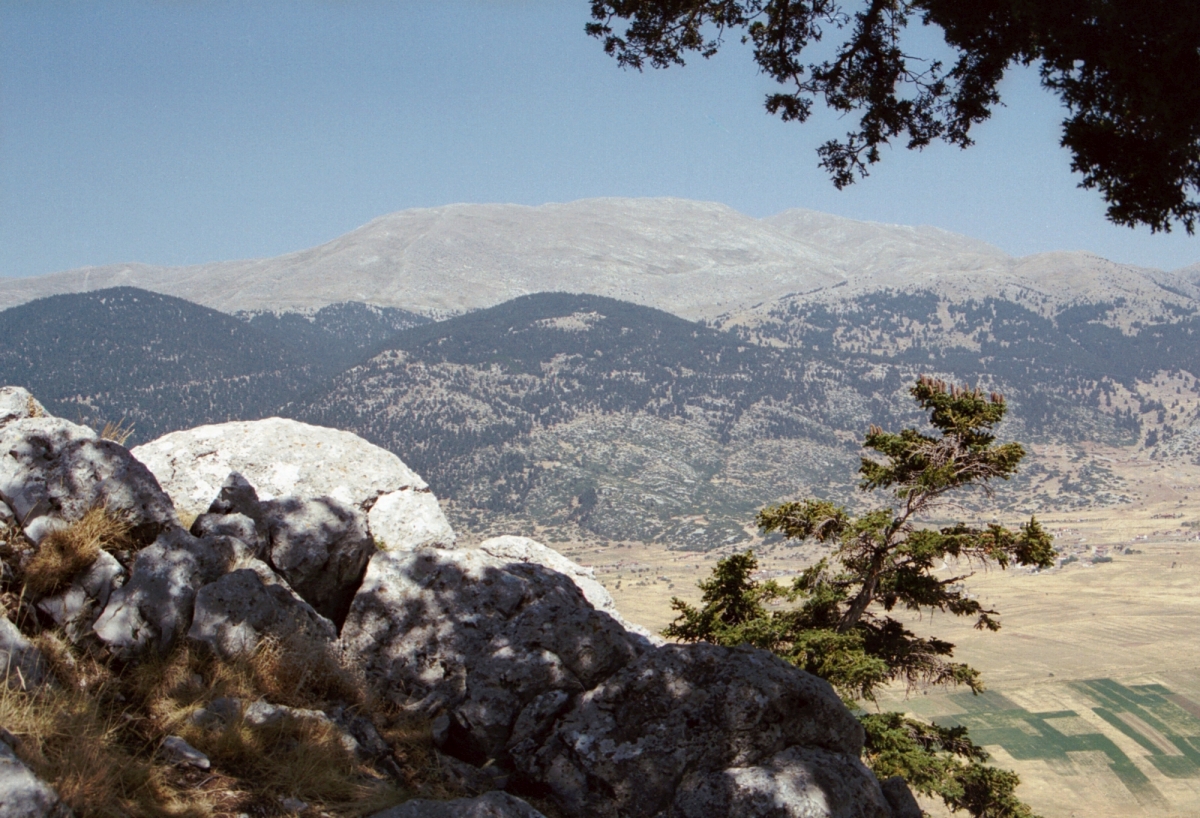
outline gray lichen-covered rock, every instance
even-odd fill
[[[507,793],[495,791],[473,798],[461,798],[448,801],[437,801],[425,799],[414,799],[374,815],[370,818],[545,818],[542,814],[525,802]]]
[[[192,746],[181,737],[172,735],[164,739],[160,748],[160,753],[168,763],[173,765],[191,767],[202,770],[207,770],[211,768],[211,761],[206,755]]]
[[[196,593],[191,624],[187,634],[189,639],[207,644],[220,655],[229,658],[251,652],[268,636],[284,639],[299,634],[327,642],[335,641],[337,634],[334,625],[299,597],[264,564],[250,558],[237,563],[241,567],[200,588]]]
[[[339,626],[345,618],[375,546],[368,528],[366,515],[358,509],[330,497],[307,499],[289,497],[263,503],[263,511],[269,527],[269,561],[299,595],[324,616]]]
[[[260,559],[266,558],[269,544],[264,524],[261,534],[259,525],[252,519],[244,514],[238,513],[219,514],[215,513],[205,513],[196,518],[190,529],[191,534],[200,538],[223,536],[233,537],[243,542],[254,556]]]
[[[379,497],[370,510],[369,521],[372,534],[385,550],[394,551],[413,550],[420,547],[450,547],[456,542],[456,535],[434,495],[426,489],[411,487],[387,493]]]
[[[510,749],[520,771],[551,788],[560,804],[574,814],[654,816],[673,804],[676,784],[690,778],[702,781],[731,768],[764,768],[761,773],[743,773],[743,777],[770,776],[771,758],[791,748],[819,749],[840,757],[857,759],[864,739],[862,728],[826,681],[799,671],[766,651],[696,644],[667,646],[648,652],[575,701],[544,738],[535,731]],[[862,768],[866,783],[881,800],[877,782]]]
[[[499,559],[510,562],[525,562],[542,565],[568,577],[577,585],[587,600],[596,610],[609,614],[628,630],[644,637],[654,644],[663,644],[664,640],[641,626],[627,622],[617,609],[615,602],[607,590],[597,581],[593,570],[581,566],[554,550],[532,539],[521,536],[507,535],[488,539],[479,544],[479,549]]]
[[[254,487],[241,473],[234,471],[227,475],[216,496],[208,507],[208,514],[240,514],[250,518],[257,524],[263,523],[261,501]]]
[[[875,778],[856,754],[836,753],[814,747],[792,747],[755,766],[733,767],[718,771],[688,775],[678,788],[670,814],[679,818],[708,818],[717,814],[729,818],[895,818]],[[632,811],[628,815],[650,814]]]
[[[26,638],[13,623],[0,615],[0,671],[11,689],[34,690],[50,681],[50,676],[47,663],[41,651]]]
[[[47,417],[48,414],[42,405],[25,388],[13,386],[0,386],[0,429],[11,422],[28,418]]]
[[[427,484],[395,455],[350,433],[279,418],[209,425],[166,435],[132,450],[135,456],[150,468],[181,510],[197,515],[206,512],[231,471],[245,476],[263,501],[285,496],[310,497],[330,496],[343,503],[367,510],[380,495],[406,488],[425,489]]]
[[[115,591],[94,626],[94,633],[117,655],[132,656],[152,646],[163,652],[191,626],[194,601],[198,590],[219,578],[240,561],[250,556],[244,544],[232,538],[224,537],[200,539],[177,527],[167,531],[150,545],[136,554],[128,582]]]
[[[881,790],[891,809],[891,818],[924,818],[924,814],[912,792],[904,778],[897,775],[889,778],[881,782]]]
[[[78,643],[90,634],[95,621],[108,604],[113,592],[122,585],[126,577],[126,571],[117,559],[109,553],[101,551],[94,562],[75,577],[67,588],[51,596],[44,597],[37,602],[38,609],[51,618],[56,625],[61,627],[71,641]]]
[[[227,475],[206,513],[198,516],[192,527],[192,533],[202,537],[207,533],[221,534],[238,537],[250,546],[257,556],[265,559],[269,543],[269,529],[262,504],[255,489],[243,475],[235,471]],[[246,520],[250,521],[253,531],[246,528]]]
[[[13,421],[0,428],[0,497],[15,513],[28,536],[37,543],[55,524],[74,522],[94,507],[103,507],[128,518],[133,526],[133,537],[140,542],[150,542],[167,528],[178,523],[170,498],[163,492],[153,474],[124,448],[115,442],[101,439],[89,428],[52,417],[31,417]]]
[[[864,732],[827,683],[764,651],[699,644],[655,646],[623,629],[612,616],[595,610],[571,578],[531,559],[538,549],[512,542],[493,547],[504,559],[482,549],[455,551],[432,549],[374,555],[342,631],[342,652],[396,701],[433,717],[434,742],[444,754],[494,774],[489,778],[549,793],[567,815],[658,818],[667,815],[732,815],[759,818],[890,818],[890,809],[877,780],[859,761]],[[484,775],[466,775],[462,780],[483,783]]]
[[[59,798],[57,794],[48,784],[37,777],[19,758],[6,740],[0,740],[0,818],[68,818],[74,814]]]
[[[505,758],[513,726],[527,709],[543,707],[546,695],[570,696],[593,687],[646,650],[645,643],[625,632],[612,618],[593,609],[570,579],[535,564],[507,564],[483,552],[424,549],[399,555],[381,551],[373,557],[342,631],[342,645],[346,658],[391,691],[429,713],[444,712],[448,718],[443,749],[460,758],[481,764],[488,759]]]

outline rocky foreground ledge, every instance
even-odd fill
[[[130,669],[187,643],[225,658],[246,655],[267,640],[308,640],[362,675],[380,702],[428,720],[444,774],[465,797],[455,800],[413,799],[377,814],[388,818],[541,816],[523,797],[565,816],[652,818],[907,818],[921,814],[901,780],[880,783],[860,760],[863,731],[828,684],[759,649],[666,644],[623,621],[607,593],[587,571],[538,542],[507,536],[462,549],[427,485],[396,456],[347,433],[276,418],[210,426],[170,434],[130,451],[86,427],[50,416],[23,388],[0,388],[0,523],[21,540],[3,570],[12,576],[60,533],[98,509],[127,522],[131,548],[101,552],[63,584],[32,599],[40,619],[72,643]],[[304,712],[277,702],[215,699],[190,712],[192,725],[267,724],[282,718],[315,720],[339,732],[346,746],[384,771],[397,772],[397,753],[373,726],[372,714],[350,703]],[[50,783],[36,778],[20,736],[0,731],[0,817],[69,815]],[[8,685],[26,695],[67,682],[54,678],[53,664],[10,618],[0,618],[0,657],[9,669]],[[176,736],[159,748],[180,764],[207,765],[208,758]]]

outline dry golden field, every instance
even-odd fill
[[[1051,571],[979,571],[966,582],[970,590],[1002,613],[1000,633],[979,632],[944,615],[915,621],[912,625],[956,642],[959,656],[982,671],[990,691],[979,698],[959,691],[889,691],[880,706],[907,710],[922,717],[968,724],[973,737],[991,751],[997,763],[1021,773],[1021,794],[1046,818],[1120,818],[1138,816],[1197,818],[1200,806],[1200,467],[1161,464],[1118,450],[1099,453],[1139,496],[1127,506],[1070,514],[1043,513],[1038,518],[1054,533],[1061,556],[1076,560]],[[725,552],[689,553],[638,544],[611,544],[603,548],[578,544],[560,549],[581,563],[593,566],[627,618],[656,630],[671,620],[670,597],[699,600],[695,584]],[[776,545],[759,553],[763,570],[784,580],[812,562],[818,553],[815,547],[793,548]],[[949,565],[942,570],[969,573],[970,567]]]

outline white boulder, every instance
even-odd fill
[[[152,473],[123,447],[112,441],[102,439],[90,428],[52,417],[26,417],[0,426],[0,497],[13,511],[29,537],[36,542],[56,526],[76,521],[92,508],[103,507],[126,517],[132,525],[135,541],[150,542],[165,529],[178,523],[173,506]]]
[[[370,529],[373,536],[387,551],[410,551],[424,546],[439,547],[449,547],[455,543],[456,535],[444,514],[436,498],[430,491],[413,488],[406,488],[380,495],[368,514]]]
[[[240,472],[254,488],[262,501],[288,496],[307,498],[328,496],[366,511],[381,495],[403,489],[427,490],[427,484],[395,455],[351,433],[281,418],[269,418],[264,420],[216,424],[170,433],[134,449],[132,454],[152,471],[180,510],[196,516],[207,511],[231,472]]]
[[[1,386],[0,391],[0,428],[14,421],[32,417],[43,417],[47,416],[45,409],[26,389],[14,386]]]

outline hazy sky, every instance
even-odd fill
[[[599,196],[673,196],[722,202],[757,217],[800,206],[865,220],[934,225],[990,241],[1016,255],[1055,249],[1086,249],[1119,261],[1171,269],[1200,261],[1200,239],[1110,226],[1097,193],[1079,190],[1057,138],[1061,109],[1028,72],[1006,80],[1007,107],[978,131],[976,147],[964,152],[938,145],[918,155],[898,148],[865,181],[838,193],[816,165],[815,146],[848,127],[827,114],[804,126],[779,122],[762,110],[762,96],[772,88],[740,47],[670,71],[624,72],[583,31],[590,5],[583,0],[415,0],[72,2],[0,0],[0,275],[30,275],[85,265],[132,261],[174,264],[277,254],[322,243],[389,211],[459,202],[543,203]]]

